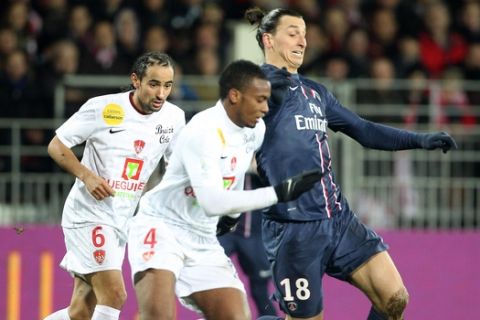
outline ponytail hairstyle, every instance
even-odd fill
[[[258,44],[264,53],[264,45],[262,39],[263,33],[269,33],[274,34],[278,25],[279,21],[282,16],[292,16],[300,18],[303,18],[302,15],[295,11],[290,9],[279,8],[266,12],[256,6],[247,10],[244,15],[246,20],[252,25],[257,25],[257,30],[256,37]]]

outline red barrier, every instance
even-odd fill
[[[480,281],[477,275],[480,262],[480,232],[425,232],[389,231],[380,233],[391,247],[390,252],[398,267],[410,292],[410,302],[406,314],[406,319],[474,319],[480,314]],[[63,236],[60,227],[40,226],[25,226],[23,232],[7,227],[0,228],[0,319],[11,320],[24,320],[41,319],[53,311],[68,306],[73,282],[70,276],[57,266],[64,254]],[[365,319],[369,309],[369,302],[355,288],[325,276],[325,319],[345,320],[356,319]],[[121,320],[135,320],[137,311],[135,296],[130,280],[130,270],[126,260],[124,271],[127,286],[128,300],[121,314]],[[178,319],[185,320],[200,318],[197,314],[178,306]],[[238,267],[240,277],[244,280],[244,276]],[[255,319],[255,311],[251,303],[253,315]],[[248,282],[244,282],[248,291]]]

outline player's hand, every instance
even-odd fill
[[[217,224],[216,234],[217,236],[221,236],[229,232],[231,232],[235,230],[236,226],[237,225],[240,218],[240,216],[236,218],[235,218],[228,216],[221,216]]]
[[[427,133],[421,134],[421,147],[428,150],[432,150],[440,148],[442,149],[443,153],[447,153],[451,149],[457,149],[457,145],[455,141],[448,133],[444,132],[437,132],[433,133]]]
[[[309,190],[313,187],[316,182],[319,182],[323,174],[320,169],[313,169],[315,170],[305,171],[295,176],[288,178],[280,183],[274,186],[275,191],[279,202],[286,202],[294,200],[300,196],[304,192]]]
[[[287,92],[287,88],[290,83],[290,74],[285,67],[280,69],[276,69],[275,71],[270,74],[269,79],[271,86],[271,94],[270,101],[275,105],[282,105],[285,96]]]
[[[115,191],[109,185],[106,180],[94,174],[89,174],[91,175],[86,176],[84,180],[83,180],[89,193],[97,200],[102,200],[107,197],[115,195]]]

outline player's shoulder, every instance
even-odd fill
[[[303,84],[304,84],[322,93],[326,93],[328,91],[326,87],[322,84],[307,77],[299,74],[299,78]]]
[[[165,101],[164,105],[161,107],[166,109],[164,110],[169,114],[173,116],[185,118],[185,111],[177,105],[168,101]]]

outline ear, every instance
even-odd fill
[[[270,48],[274,45],[273,44],[272,34],[268,33],[263,33],[262,37],[263,45],[264,43],[264,48]]]
[[[134,88],[137,89],[139,88],[140,84],[140,80],[135,73],[132,73],[130,76],[131,81]]]
[[[239,101],[241,96],[241,92],[238,90],[233,88],[231,89],[230,89],[228,93],[228,97],[231,103],[233,104],[237,104]]]

